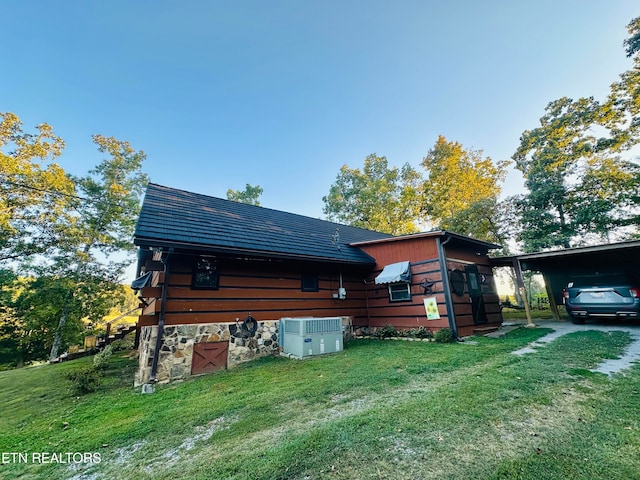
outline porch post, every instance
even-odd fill
[[[557,304],[554,297],[550,280],[547,275],[543,274],[543,278],[545,285],[545,287],[549,301],[550,307],[553,317],[555,321],[560,321],[560,317]]]
[[[513,266],[516,276],[517,286],[522,296],[524,304],[527,321],[527,327],[532,328],[536,326],[532,321],[529,303],[528,296],[526,290],[521,268],[520,262],[518,257],[514,255],[513,260]]]

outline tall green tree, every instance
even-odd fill
[[[28,133],[23,131],[22,123],[17,115],[8,112],[0,114],[0,261],[15,260],[23,260],[37,254],[43,254],[57,244],[61,232],[65,229],[68,222],[69,205],[74,191],[74,186],[72,181],[55,161],[63,151],[65,145],[62,139],[55,134],[50,126],[44,123],[37,126],[35,133]]]
[[[324,206],[323,210],[328,219],[354,226],[396,235],[413,233],[418,230],[416,224],[420,215],[420,192],[421,176],[408,164],[404,164],[401,168],[389,167],[386,157],[379,157],[374,153],[365,158],[363,168],[350,168],[346,165],[342,166],[327,196],[323,197]]]
[[[582,235],[593,234],[598,238],[608,242],[612,241],[611,234],[620,229],[640,224],[640,165],[623,159],[618,156],[610,157],[599,155],[595,155],[586,160],[583,169],[579,174],[580,180],[577,188],[572,191],[568,200],[574,221]]]
[[[623,43],[625,47],[626,51],[628,57],[632,57],[636,55],[640,50],[640,17],[636,17],[627,25],[627,29],[630,36]]]
[[[591,97],[575,100],[565,97],[549,103],[538,127],[524,132],[520,139],[520,145],[513,157],[516,166],[523,174],[528,192],[518,198],[522,227],[518,238],[523,241],[525,250],[532,251],[559,246],[565,248],[580,244],[593,235],[607,242],[615,235],[623,238],[640,225],[640,170],[636,161],[621,158],[621,154],[628,151],[640,141],[640,60],[638,56],[637,36],[640,28],[640,19],[634,19],[628,27],[632,37],[625,42],[628,54],[634,57],[633,68],[623,73],[618,81],[612,84],[609,96],[602,103]]]
[[[571,246],[571,240],[577,233],[577,225],[573,222],[569,200],[572,187],[568,182],[577,171],[579,162],[584,158],[592,155],[595,139],[587,134],[587,125],[591,125],[596,115],[596,107],[592,98],[582,98],[577,101],[564,97],[549,104],[546,108],[546,113],[540,120],[540,126],[521,135],[519,147],[513,157],[516,166],[523,174],[528,193],[520,198],[522,229],[520,237],[524,242],[525,250],[532,251],[557,246],[567,248]]]
[[[439,136],[434,146],[424,158],[421,165],[425,169],[427,177],[424,183],[424,200],[423,207],[427,220],[440,228],[484,240],[505,243],[505,233],[501,230],[503,223],[500,219],[502,214],[498,200],[506,173],[507,161],[494,162],[488,157],[483,157],[482,151],[465,149],[460,143],[448,141],[444,136]]]
[[[131,240],[140,207],[140,200],[148,180],[142,169],[142,164],[146,157],[143,151],[135,151],[128,142],[94,134],[93,139],[100,153],[109,155],[85,177],[74,178],[77,194],[75,208],[77,214],[51,261],[44,267],[49,276],[54,277],[68,288],[60,290],[61,299],[58,324],[51,347],[50,358],[57,357],[68,321],[77,324],[85,316],[95,321],[100,320],[114,304],[123,300],[115,295],[121,291],[118,284],[121,276],[130,261],[126,256],[118,256],[134,250]]]
[[[622,73],[617,81],[611,85],[611,91],[605,102],[599,108],[598,124],[605,130],[605,134],[598,138],[596,149],[600,152],[619,152],[628,150],[637,144],[640,140],[640,16],[631,21],[627,27],[630,37],[624,42],[628,56],[633,58],[633,67]]]
[[[15,314],[15,303],[17,280],[17,275],[12,270],[6,269],[0,269],[0,365],[5,364],[9,364],[15,366],[22,366],[22,362],[19,357],[18,353],[20,349],[18,342],[22,335],[18,331],[21,327]]]
[[[226,195],[228,200],[244,203],[257,206],[260,206],[260,197],[263,193],[263,188],[258,185],[257,186],[253,186],[247,183],[244,190],[238,191],[231,189],[228,190]]]

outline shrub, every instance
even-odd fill
[[[433,333],[429,330],[424,327],[424,326],[420,326],[417,328],[412,329],[408,332],[408,336],[415,338],[433,338]]]
[[[100,352],[93,357],[93,362],[95,369],[99,370],[103,370],[107,368],[113,351],[112,346],[108,345]]]
[[[439,343],[450,343],[455,341],[455,339],[452,332],[449,328],[443,328],[435,332],[434,337],[435,341]]]
[[[395,337],[399,335],[396,329],[391,325],[384,325],[386,326],[380,328],[376,330],[375,335],[377,337],[380,339],[391,337]]]
[[[110,345],[113,352],[129,350],[133,350],[134,346],[135,335],[129,334],[124,337],[124,338],[113,341]]]
[[[96,391],[99,387],[101,383],[101,373],[94,365],[88,365],[66,372],[62,375],[71,382],[72,393],[78,395],[82,395]]]

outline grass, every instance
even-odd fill
[[[516,321],[526,320],[526,313],[524,309],[504,308],[502,310],[503,321],[511,321],[518,320]],[[553,314],[550,308],[545,308],[541,309],[533,308],[529,310],[532,320],[553,320]],[[561,320],[568,320],[569,316],[566,312],[564,305],[558,305],[558,312]]]
[[[609,377],[589,371],[603,359],[617,357],[630,340],[627,334],[589,331],[563,336],[532,354],[516,356],[509,353],[546,334],[546,329],[519,329],[500,339],[478,338],[464,344],[361,340],[348,343],[342,353],[301,361],[270,357],[235,369],[159,387],[154,395],[143,395],[130,387],[135,360],[123,355],[114,355],[106,384],[95,394],[71,397],[61,373],[86,363],[91,358],[55,365],[0,372],[0,396],[3,400],[3,414],[0,418],[0,452],[100,452],[101,463],[90,465],[12,463],[0,466],[0,477],[33,479],[167,478],[293,479],[526,478],[640,479],[640,367]]]

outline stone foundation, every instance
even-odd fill
[[[193,345],[198,343],[229,341],[227,368],[232,368],[241,363],[265,356],[279,354],[278,332],[279,320],[257,322],[257,328],[253,334],[242,329],[240,325],[235,323],[219,323],[164,326],[164,333],[158,361],[157,376],[158,382],[163,383],[184,379],[191,376]],[[150,378],[158,330],[158,326],[148,326],[141,329],[139,348],[139,368],[135,376],[135,385],[139,386],[148,382]]]

